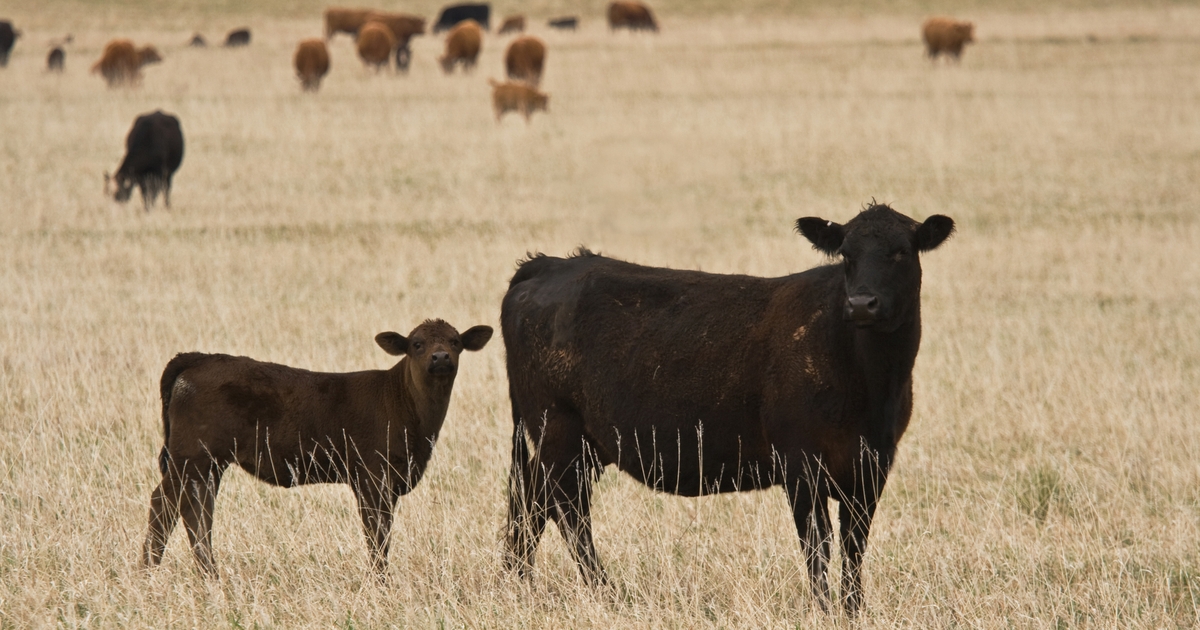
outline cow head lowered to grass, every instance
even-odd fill
[[[856,612],[862,601],[860,569],[875,508],[912,410],[912,371],[920,342],[920,254],[938,247],[955,229],[952,219],[935,215],[920,223],[883,205],[872,205],[844,225],[816,218],[799,219],[796,227],[820,250],[843,261],[775,279],[639,266],[582,250],[566,259],[537,255],[520,264],[503,302],[501,318],[514,420],[509,495],[506,565],[529,576],[536,547],[548,519],[555,519],[586,580],[600,584],[607,580],[591,537],[590,502],[593,480],[610,463],[655,490],[688,496],[783,486],[791,505],[815,599],[824,607],[830,595],[826,571],[832,539],[828,500],[839,501],[843,566],[841,594],[848,612]]]
[[[394,502],[416,486],[424,472],[447,411],[461,352],[482,350],[493,334],[492,327],[476,325],[461,334],[443,320],[426,320],[406,337],[392,331],[378,334],[375,342],[390,354],[403,357],[392,369],[342,373],[318,373],[226,354],[180,353],[166,365],[160,384],[165,443],[158,458],[162,481],[153,493],[143,559],[146,566],[158,565],[175,522],[182,516],[198,566],[206,575],[216,575],[211,538],[214,503],[225,468],[234,463],[267,483],[286,487],[314,483],[349,483],[356,497],[373,566],[382,576],[386,565]]]

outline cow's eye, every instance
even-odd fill
[[[907,257],[908,253],[903,250],[898,250],[892,254],[891,257],[893,260],[898,262],[903,260]]]
[[[412,347],[414,351],[420,351],[423,347],[423,343],[418,341],[414,342],[413,341]]]

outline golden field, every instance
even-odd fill
[[[221,580],[202,581],[178,527],[160,569],[145,573],[138,563],[162,435],[156,379],[176,351],[229,352],[316,370],[345,371],[391,366],[371,337],[440,316],[459,328],[498,323],[500,301],[517,260],[531,250],[563,255],[580,244],[634,262],[719,272],[782,275],[827,262],[791,229],[801,215],[846,221],[872,197],[918,219],[939,212],[957,220],[958,235],[924,258],[924,343],[915,371],[916,410],[874,524],[866,565],[864,627],[1193,627],[1200,623],[1200,63],[1200,8],[1164,4],[1145,7],[1015,4],[1007,12],[969,4],[977,38],[960,64],[929,64],[917,38],[924,7],[901,3],[890,13],[761,2],[762,11],[725,11],[716,3],[657,5],[661,34],[610,34],[599,19],[603,3],[530,5],[531,32],[546,39],[549,113],[494,122],[486,78],[501,78],[504,38],[488,35],[475,73],[445,77],[436,65],[441,37],[417,38],[408,76],[364,70],[345,35],[331,42],[332,70],[318,94],[302,94],[289,66],[296,41],[321,34],[320,5],[156,5],[21,1],[3,9],[25,33],[0,77],[0,627],[337,627],[732,628],[849,626],[847,619],[817,611],[809,596],[801,549],[782,490],[688,499],[654,493],[611,470],[600,480],[593,511],[597,548],[617,588],[612,595],[585,588],[555,528],[545,534],[532,584],[505,573],[500,562],[511,422],[500,335],[480,353],[464,355],[454,401],[424,482],[398,505],[388,583],[375,583],[350,490],[340,485],[277,490],[231,470],[217,502],[214,541]],[[103,172],[116,170],[132,119],[157,107],[180,116],[187,145],[168,211],[103,197]],[[110,90],[87,70],[109,37],[156,44],[165,57],[135,90]],[[215,44],[228,29],[249,25],[255,38],[244,50],[184,46],[197,29]],[[46,42],[73,32],[62,76],[45,73]],[[578,33],[549,32],[543,19],[568,12],[585,19]]]

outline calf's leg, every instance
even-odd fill
[[[186,461],[181,467],[183,474],[184,497],[181,503],[182,515],[198,568],[207,577],[218,577],[213,554],[211,532],[215,502],[224,466],[216,462],[202,466],[189,465]]]
[[[832,531],[828,508],[828,495],[822,490],[819,470],[812,470],[788,481],[787,488],[789,501],[793,510],[794,521],[804,551],[812,594],[823,610],[827,610],[830,599],[830,592],[827,574],[827,567],[830,555]]]
[[[368,546],[372,567],[382,580],[386,570],[395,499],[393,485],[388,477],[378,478],[364,471],[357,475],[353,486]]]
[[[143,564],[147,567],[157,566],[161,561],[167,542],[179,518],[183,487],[175,470],[168,470],[162,481],[152,494],[149,521],[149,530],[143,547]]]

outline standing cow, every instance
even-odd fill
[[[141,80],[141,68],[146,65],[162,61],[162,57],[154,47],[149,45],[137,49],[129,39],[117,39],[109,42],[105,47],[100,58],[91,69],[91,73],[99,73],[106,81],[109,88],[125,85],[137,85]]]
[[[319,373],[230,355],[194,353],[179,354],[166,365],[160,381],[164,442],[158,461],[163,480],[153,493],[142,561],[148,566],[159,565],[170,534],[182,514],[197,565],[206,576],[216,576],[211,537],[215,500],[224,471],[234,463],[266,483],[284,487],[316,483],[349,483],[356,498],[374,569],[382,574],[386,568],[390,530],[396,501],[419,484],[447,413],[461,352],[482,350],[494,332],[489,326],[476,326],[460,334],[443,320],[427,320],[406,337],[392,331],[378,334],[375,342],[389,354],[403,357],[392,369],[341,373]]]
[[[512,42],[505,53],[505,64],[507,76],[511,79],[526,82],[535,88],[539,85],[546,55],[546,47],[540,39],[530,36],[520,36]]]
[[[438,60],[446,74],[452,73],[456,64],[461,63],[465,72],[470,70],[474,67],[482,46],[482,31],[480,25],[473,20],[466,20],[453,28],[447,37],[445,54]]]
[[[955,60],[959,60],[965,44],[974,42],[973,35],[973,23],[966,21],[960,21],[944,17],[933,17],[924,22],[922,28],[922,34],[926,47],[927,54],[931,60],[936,60],[939,54],[945,53]]]
[[[249,46],[251,39],[251,31],[247,28],[241,28],[230,31],[227,35],[224,45],[226,47],[236,47]]]
[[[294,65],[298,76],[305,91],[317,91],[324,76],[328,73],[330,66],[330,59],[327,47],[324,40],[317,38],[301,40],[294,55]]]
[[[110,181],[115,182],[114,200],[123,203],[129,200],[134,184],[139,187],[146,212],[153,205],[160,191],[164,192],[164,205],[170,208],[170,191],[174,174],[181,164],[184,150],[184,141],[179,121],[175,116],[158,111],[137,117],[126,139],[126,154],[115,175],[105,174],[105,192],[108,193]]]
[[[15,30],[11,22],[7,20],[0,20],[0,67],[6,67],[8,62],[9,56],[17,38],[21,35],[21,31]]]
[[[439,15],[433,28],[435,34],[452,28],[464,21],[473,20],[479,24],[483,30],[488,30],[490,26],[490,5],[486,3],[478,3],[476,4],[461,4],[446,6]]]
[[[643,30],[658,31],[658,26],[649,7],[639,1],[631,0],[616,0],[609,5],[608,12],[608,19],[611,31],[621,28],[632,30]]]
[[[520,265],[503,300],[501,319],[514,424],[510,478],[506,565],[528,576],[547,518],[555,519],[587,582],[607,581],[593,544],[589,511],[593,479],[610,463],[657,491],[687,496],[784,486],[805,553],[812,592],[824,606],[830,596],[826,570],[832,536],[827,500],[839,501],[843,560],[842,598],[852,614],[862,602],[860,569],[875,508],[912,410],[912,371],[920,340],[920,254],[938,247],[955,229],[952,219],[937,214],[920,223],[883,205],[870,206],[844,225],[813,217],[797,220],[797,229],[820,251],[842,261],[778,279],[645,267],[581,251],[568,260],[538,255]]]
[[[356,45],[357,51],[360,58],[366,65],[373,66],[378,70],[387,65],[395,44],[395,38],[387,26],[378,22],[370,21],[360,29]]]

